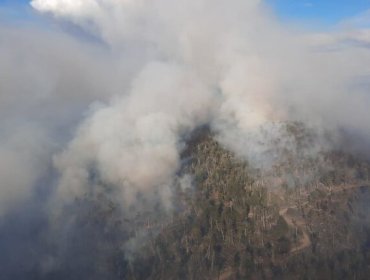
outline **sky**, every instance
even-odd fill
[[[362,14],[366,11],[370,9],[370,0],[298,0],[267,0],[268,4],[270,4],[281,19],[286,20],[294,20],[314,22],[321,25],[326,26],[334,25],[348,18],[356,17]]]
[[[35,22],[39,20],[34,13],[29,5],[30,0],[0,0],[0,23],[9,22],[13,23],[16,22],[22,22],[27,21],[27,22],[31,21]]]
[[[297,22],[317,28],[326,28],[334,26],[348,19],[360,17],[362,18],[366,12],[370,10],[370,0],[288,0],[266,0],[266,3],[271,6],[276,15],[283,21],[290,22]],[[29,7],[29,0],[0,0],[0,20],[14,21],[35,20],[37,19]],[[370,27],[370,20],[367,20],[366,25]],[[370,18],[369,12],[366,18]]]

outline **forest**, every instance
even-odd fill
[[[182,155],[183,164],[177,178],[185,178],[192,183],[185,188],[179,179],[176,183],[173,198],[174,211],[170,214],[159,204],[153,206],[153,211],[143,213],[133,207],[124,213],[109,195],[109,187],[105,186],[100,192],[91,192],[75,202],[78,207],[78,218],[73,220],[75,224],[70,243],[76,260],[72,263],[67,259],[53,275],[48,275],[49,279],[71,279],[77,275],[96,279],[197,279],[366,279],[370,272],[370,218],[368,202],[370,198],[370,188],[368,184],[370,165],[366,160],[338,151],[316,155],[312,158],[296,156],[291,153],[303,152],[310,141],[310,134],[298,124],[289,124],[284,127],[287,134],[293,135],[298,147],[296,151],[280,151],[282,156],[268,172],[253,167],[220,145],[208,128],[200,128],[188,140]],[[138,203],[148,203],[143,196]],[[81,269],[81,263],[87,264],[85,271]]]

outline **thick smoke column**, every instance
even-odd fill
[[[310,125],[327,128],[351,128],[361,130],[366,109],[363,104],[368,104],[369,100],[362,92],[363,88],[355,86],[356,78],[366,74],[369,68],[364,62],[370,58],[367,50],[354,50],[350,47],[338,53],[317,49],[307,43],[308,37],[287,31],[274,20],[261,1],[166,1],[67,1],[59,0],[49,1],[35,0],[30,4],[41,12],[50,13],[58,19],[71,21],[107,44],[107,48],[134,72],[125,91],[115,93],[115,97],[106,105],[98,106],[90,112],[66,151],[55,157],[56,165],[62,174],[58,192],[61,196],[81,196],[90,185],[89,178],[92,166],[104,182],[121,187],[123,200],[130,201],[138,191],[151,192],[161,190],[168,196],[168,187],[179,166],[179,153],[181,149],[181,137],[203,123],[210,122],[219,134],[219,139],[239,154],[257,162],[272,160],[258,156],[264,152],[259,133],[260,126],[272,121],[299,120]],[[352,108],[357,108],[358,117],[352,114]],[[141,57],[136,61],[130,60],[130,56]],[[337,106],[331,106],[334,99]]]
[[[172,183],[170,180],[179,168],[179,153],[182,147],[180,136],[189,133],[198,125],[205,123],[209,120],[209,112],[212,105],[212,91],[199,82],[196,76],[177,65],[155,62],[147,65],[134,81],[129,95],[117,99],[107,106],[98,106],[80,128],[76,137],[62,155],[56,157],[56,164],[62,173],[61,181],[58,191],[64,196],[74,197],[85,193],[90,186],[89,175],[90,167],[99,174],[102,181],[122,188],[122,200],[130,205],[138,192],[152,194],[159,189],[164,195],[168,192],[167,187]],[[163,203],[169,202],[169,197],[165,197]]]
[[[239,96],[255,87],[262,91],[269,91],[269,85],[264,85],[263,68],[259,59],[238,54],[233,48],[242,48],[248,41],[234,42],[242,36],[240,28],[236,28],[244,17],[251,17],[259,8],[259,2],[242,3],[237,1],[227,4],[221,1],[211,5],[207,0],[199,3],[174,3],[170,1],[121,1],[82,1],[78,2],[60,1],[32,1],[33,7],[43,12],[49,12],[60,18],[72,21],[93,34],[108,45],[109,49],[125,64],[128,57],[139,51],[142,59],[139,66],[131,66],[137,71],[129,83],[128,90],[113,98],[108,105],[99,105],[91,111],[66,150],[60,155],[55,156],[55,163],[61,173],[61,179],[57,189],[58,198],[69,199],[83,195],[91,186],[91,173],[97,174],[102,182],[116,186],[120,189],[122,200],[129,205],[140,191],[150,196],[158,192],[164,203],[168,203],[170,191],[168,189],[179,166],[179,154],[182,148],[181,138],[198,126],[212,121],[215,116],[230,110],[243,114],[240,102],[249,103],[247,107],[253,106],[248,96]],[[244,82],[238,90],[231,85],[234,73],[238,76],[245,70],[257,72],[255,80],[250,85]],[[247,112],[249,119],[245,122],[252,123],[262,121],[257,108]],[[246,31],[254,33],[252,26],[248,26]],[[243,69],[245,65],[250,64],[252,69]],[[208,10],[209,16],[203,17]],[[238,61],[240,57],[245,61]],[[202,38],[205,34],[208,38]]]

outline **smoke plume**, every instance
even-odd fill
[[[166,210],[173,208],[171,201],[172,190],[181,163],[180,154],[184,148],[186,136],[198,127],[207,123],[216,134],[219,141],[237,154],[259,167],[269,167],[277,155],[271,152],[272,145],[267,138],[276,139],[283,136],[278,124],[288,121],[299,121],[318,132],[317,140],[307,152],[315,153],[332,145],[341,145],[342,135],[350,136],[350,141],[345,143],[349,149],[362,149],[370,142],[369,104],[370,57],[368,31],[348,27],[325,33],[314,32],[281,23],[265,3],[259,0],[120,0],[34,0],[29,3],[40,17],[48,17],[55,24],[47,27],[35,25],[29,27],[10,24],[0,29],[0,174],[2,181],[0,188],[0,216],[12,215],[14,209],[28,209],[37,197],[43,197],[38,210],[47,222],[47,232],[70,232],[75,222],[72,213],[67,219],[71,222],[62,230],[58,224],[67,207],[90,193],[99,193],[108,188],[112,197],[127,213],[132,206],[144,211],[159,203]],[[57,260],[63,253],[52,255],[47,248],[42,254],[42,264],[34,264],[46,273],[58,268]],[[290,150],[292,143],[287,139],[279,143]],[[329,141],[324,136],[327,131],[336,136]]]

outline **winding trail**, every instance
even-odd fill
[[[294,228],[298,228],[302,230],[303,235],[299,242],[299,244],[290,249],[290,255],[298,253],[311,245],[311,241],[308,233],[306,229],[306,224],[303,218],[292,217],[288,212],[288,209],[298,209],[294,206],[286,207],[280,210],[279,214],[285,220],[289,227]],[[335,193],[343,191],[350,190],[363,187],[369,188],[369,182],[367,181],[362,182],[362,184],[348,184],[340,186],[335,187],[330,189],[330,193]]]
[[[343,186],[335,187],[335,188],[330,190],[331,193],[337,193],[337,192],[349,190],[363,187],[367,188],[369,183],[370,182],[365,182],[362,184],[347,184]]]
[[[284,208],[279,211],[279,215],[283,217],[284,221],[285,220],[289,227],[296,228],[300,228],[303,234],[303,236],[300,241],[299,244],[294,247],[290,250],[290,254],[295,254],[305,249],[311,245],[311,241],[309,237],[308,233],[305,227],[305,223],[303,219],[297,219],[290,216],[287,212],[289,208],[294,208],[292,207],[288,207]]]
[[[289,209],[297,209],[297,206],[289,206],[291,207],[286,207],[279,210],[279,214],[285,221],[290,228],[299,228],[302,232],[302,236],[298,244],[291,248],[290,252],[288,257],[297,254],[302,251],[311,246],[311,241],[308,232],[306,228],[306,223],[302,217],[295,217],[291,216],[288,212]],[[368,188],[369,182],[364,182],[366,183],[359,185],[360,184],[353,185],[355,184],[348,184],[338,187],[336,187],[330,190],[331,193],[336,193],[342,191],[350,190],[352,189],[359,188],[364,185]],[[218,276],[217,280],[225,280],[230,279],[233,275],[233,271],[231,268],[227,268]],[[281,197],[282,201],[285,199]]]
[[[219,276],[217,280],[226,280],[231,278],[232,275],[233,277],[233,270],[231,268],[227,268],[229,269],[224,270],[222,274]]]

